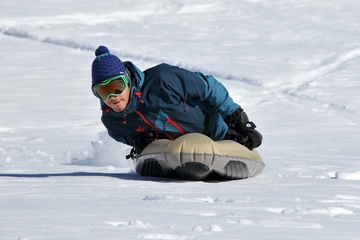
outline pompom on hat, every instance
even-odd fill
[[[117,56],[110,54],[110,53],[107,47],[103,46],[99,46],[96,50],[95,53],[96,57],[93,62],[92,65],[92,86],[93,86],[103,81],[118,75],[123,74],[124,74],[125,70],[125,67],[123,63]]]

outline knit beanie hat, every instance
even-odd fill
[[[96,84],[113,77],[122,74],[124,74],[125,70],[125,67],[121,60],[116,56],[111,54],[110,53],[107,47],[103,46],[100,46],[96,49],[95,53],[96,57],[93,62],[92,65],[92,86],[96,85]]]

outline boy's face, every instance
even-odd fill
[[[126,107],[129,101],[130,93],[130,89],[129,87],[125,87],[127,88],[118,96],[112,96],[108,99],[103,101],[105,102],[105,104],[111,108],[116,112],[122,112]]]

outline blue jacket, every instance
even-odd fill
[[[101,99],[101,105],[103,113],[102,118],[102,122],[108,130],[109,135],[117,141],[128,144],[125,139],[128,136],[135,137],[146,132],[151,132],[158,138],[163,138],[174,139],[186,133],[202,133],[208,136],[214,140],[222,140],[227,132],[228,128],[223,119],[240,107],[238,104],[234,103],[225,87],[212,76],[208,76],[198,72],[193,72],[166,64],[161,64],[141,72],[132,62],[124,62],[125,67],[130,71],[131,75],[130,87],[131,87],[130,99],[128,104],[124,111],[120,112],[116,112],[109,108]]]

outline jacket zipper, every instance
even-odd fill
[[[186,134],[186,132],[176,123],[169,117],[167,119],[168,123],[169,122],[178,130],[183,134]]]
[[[161,130],[156,127],[150,122],[146,119],[144,115],[137,110],[134,111],[134,112],[139,115],[142,120],[151,128],[158,132],[161,132]],[[165,134],[170,140],[174,140],[174,138],[168,134]]]

